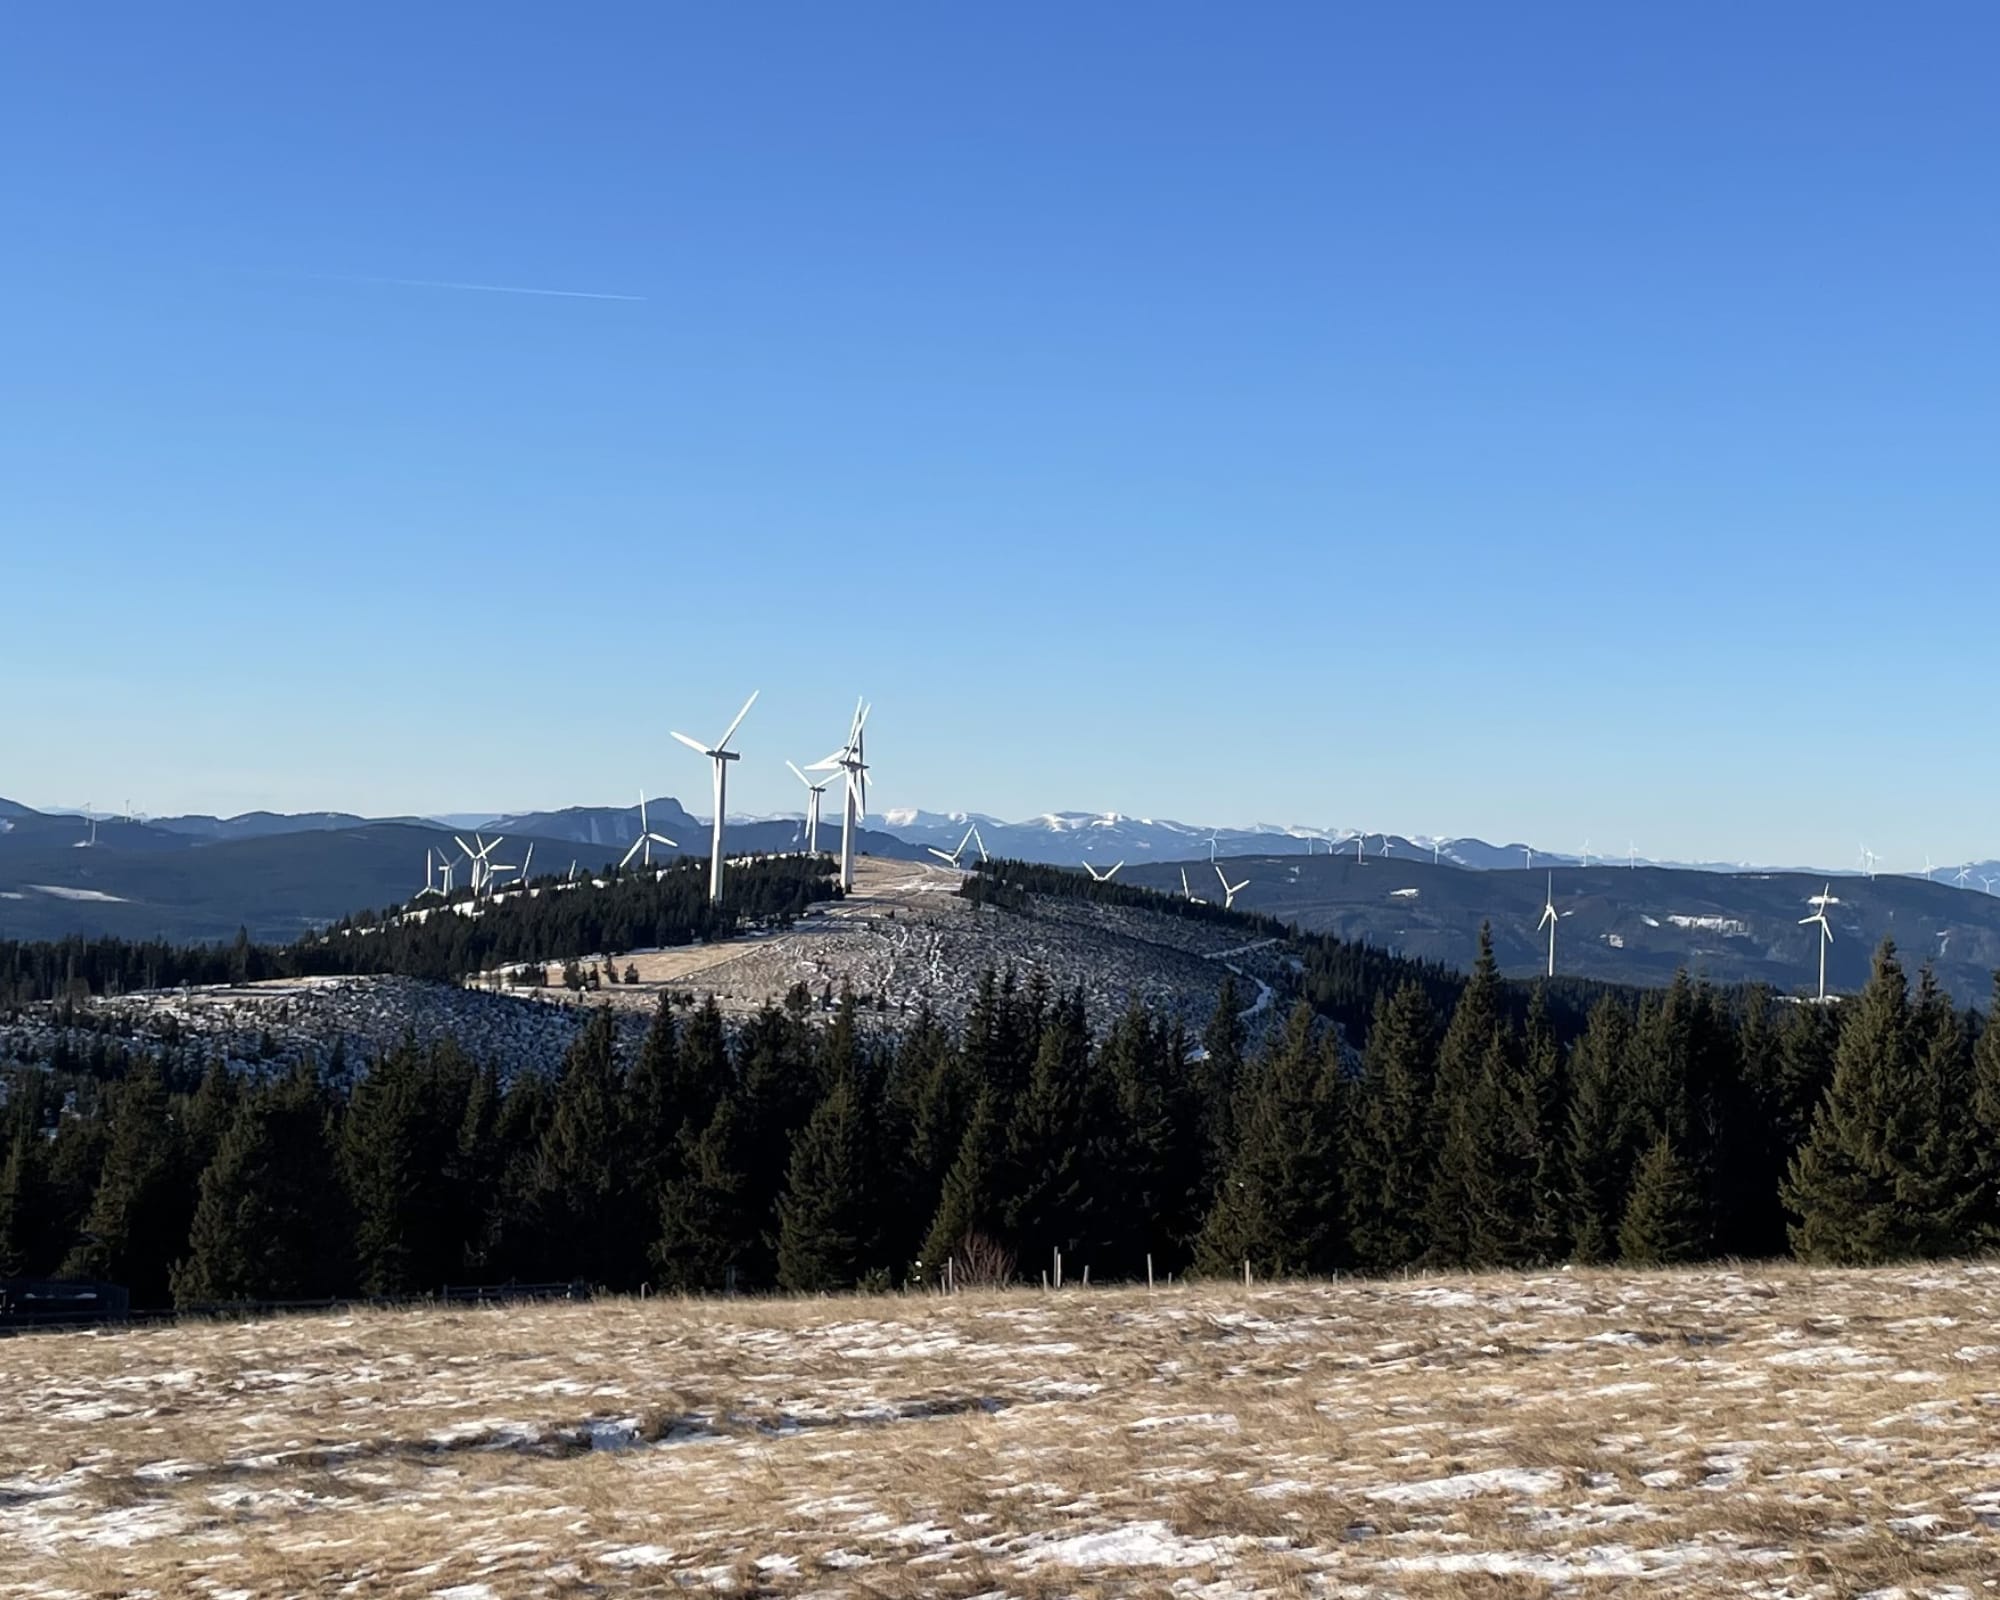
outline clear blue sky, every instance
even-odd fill
[[[0,792],[33,802],[430,811],[622,800],[643,783],[705,806],[706,773],[666,732],[715,733],[758,686],[732,802],[754,811],[797,803],[781,759],[823,755],[865,691],[882,802],[1025,813],[1064,805],[1220,822],[1303,821],[1782,861],[1996,853],[1992,608],[2000,591],[1999,11],[1987,4],[1815,4],[1278,6],[17,6],[0,49],[0,682]],[[494,293],[383,280],[511,286],[633,299]]]

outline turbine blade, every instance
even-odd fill
[[[785,764],[810,790],[813,781],[793,762],[787,760]]]
[[[646,841],[643,836],[639,839],[635,840],[619,863],[621,869],[628,865],[639,852]]]
[[[718,750],[726,749],[731,739],[748,713],[761,691],[753,691],[752,693],[715,747]]]
[[[670,736],[705,757],[712,755],[710,749],[694,739],[675,730]]]

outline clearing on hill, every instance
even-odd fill
[[[1783,1268],[1647,1274],[1587,1272],[1402,1281],[731,1302],[628,1301],[506,1309],[380,1312],[0,1340],[0,1596],[333,1593],[480,1599],[606,1591],[841,1596],[993,1595],[1712,1596],[1980,1595],[2000,1565],[1998,1272],[1942,1265],[1862,1273]]]

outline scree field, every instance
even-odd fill
[[[713,1592],[874,1596],[959,1595],[1984,1595],[2000,1566],[2000,1269],[1952,1265],[1865,1273],[1775,1269],[1440,1278],[1392,1282],[1096,1289],[798,1301],[621,1301],[497,1310],[369,1312],[0,1340],[0,1594],[487,1596]]]

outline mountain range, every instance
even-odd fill
[[[1580,863],[1576,857],[1513,843],[1272,827],[1216,828],[1103,813],[1059,812],[1013,823],[982,814],[888,810],[860,831],[863,854],[921,861],[958,849],[972,828],[989,855],[1105,871],[1118,866],[1122,880],[1178,894],[1184,868],[1194,894],[1220,898],[1211,852],[1242,885],[1236,905],[1415,957],[1469,965],[1481,922],[1491,923],[1503,968],[1527,976],[1546,963],[1545,937],[1535,928],[1556,873],[1559,971],[1613,981],[1658,983],[1684,965],[1724,982],[1765,981],[1795,991],[1817,973],[1811,930],[1797,923],[1830,875],[1839,882],[1828,980],[1836,990],[1859,985],[1875,942],[1891,934],[1914,959],[1931,959],[1956,997],[1983,1001],[2000,953],[2000,897],[1982,891],[2000,872],[1991,862],[1970,869],[1969,890],[1912,876],[1721,870],[1714,864]],[[421,888],[428,853],[458,859],[454,836],[505,836],[499,859],[558,874],[616,863],[639,831],[638,807],[576,807],[494,816],[368,818],[337,812],[118,819],[85,820],[0,799],[0,938],[103,934],[182,941],[230,938],[240,926],[257,938],[284,939],[356,912],[404,903]],[[665,853],[706,855],[709,825],[668,796],[647,802],[647,826],[679,844]],[[798,817],[731,819],[731,853],[772,853],[802,847]],[[838,847],[837,810],[821,830],[822,848]]]

